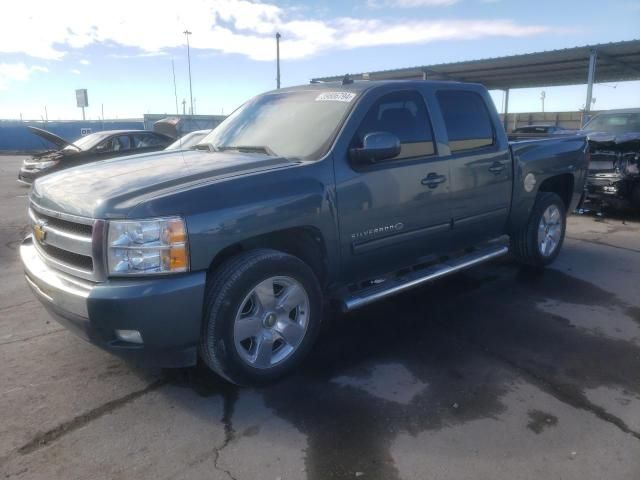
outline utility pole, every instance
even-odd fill
[[[191,72],[190,55],[190,51],[189,36],[193,33],[187,29],[183,32],[185,35],[187,44],[188,62],[189,83],[190,97],[190,114],[193,114],[193,104],[192,83]]]
[[[182,102],[183,110],[183,116],[186,115],[186,111],[185,113],[186,107],[186,101],[184,98]]]
[[[180,114],[179,113],[178,101],[176,84],[175,73],[174,61],[173,58],[171,62],[172,66],[173,82],[174,89],[175,105],[176,111],[176,115]]]
[[[542,113],[546,112],[545,111],[545,109],[544,105],[546,96],[546,92],[544,90],[542,91],[541,92],[540,96],[542,107]]]
[[[280,89],[281,84],[280,75],[280,41],[281,35],[278,31],[276,34],[277,66],[277,89]]]
[[[48,122],[48,114],[47,107],[45,104],[44,108],[45,112],[45,126]]]

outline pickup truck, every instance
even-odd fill
[[[112,353],[166,367],[192,366],[200,359],[215,372],[237,385],[270,382],[299,364],[316,339],[325,307],[352,311],[386,297],[511,252],[521,262],[540,269],[555,260],[564,241],[566,214],[574,209],[583,191],[587,162],[587,140],[580,136],[509,143],[486,88],[475,84],[423,81],[354,82],[347,79],[341,82],[287,88],[258,95],[235,111],[193,150],[162,152],[109,160],[74,168],[38,179],[31,190],[29,211],[32,232],[19,247],[28,285],[53,316],[71,330]]]

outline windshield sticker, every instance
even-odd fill
[[[356,95],[355,93],[349,92],[326,92],[322,93],[316,97],[315,101],[328,101],[347,102],[351,102]]]

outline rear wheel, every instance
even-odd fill
[[[566,229],[566,211],[564,203],[557,194],[550,192],[540,192],[537,197],[533,208],[526,224],[512,236],[512,251],[520,262],[537,267],[543,267],[553,262],[559,253],[563,243]]]
[[[321,295],[317,280],[312,270],[298,258],[273,250],[255,250],[234,257],[221,266],[212,278],[208,292],[200,349],[202,358],[211,369],[235,384],[252,384],[268,382],[282,376],[298,364],[310,349],[317,334],[321,316]]]

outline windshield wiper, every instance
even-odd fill
[[[237,145],[230,145],[228,146],[224,146],[214,147],[218,151],[222,151],[233,150],[241,152],[258,153],[263,153],[270,156],[278,156],[270,147],[266,146]]]

